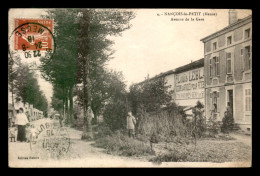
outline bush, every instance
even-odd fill
[[[104,121],[111,130],[113,131],[121,129],[125,129],[126,127],[126,123],[127,111],[128,111],[126,103],[118,101],[119,102],[113,103],[111,103],[105,106],[105,109],[103,114],[104,120]]]
[[[233,130],[234,124],[234,119],[232,114],[228,109],[225,113],[225,115],[223,119],[222,118],[222,122],[221,131],[224,133],[228,133]]]
[[[106,149],[108,153],[116,154],[126,156],[141,156],[154,154],[154,151],[151,151],[151,149],[149,145],[149,143],[143,142],[135,139],[129,138],[125,135],[123,134],[119,131],[118,131],[109,136],[97,139],[95,145],[97,147],[105,148]]]
[[[104,123],[99,123],[101,124],[97,124],[99,125],[95,127],[96,129],[93,128],[93,131],[97,131],[94,136],[96,139],[99,138],[100,138],[112,135],[112,132],[108,126]]]
[[[199,100],[193,110],[193,113],[194,115],[192,124],[194,129],[194,135],[196,135],[196,137],[200,137],[199,138],[203,136],[203,135],[206,130],[206,120],[204,116],[203,118],[203,114],[204,110],[203,111],[204,106]]]
[[[209,132],[210,137],[215,137],[216,134],[218,134],[220,126],[216,119],[216,118],[213,114],[209,119],[207,124],[207,128]]]
[[[183,162],[187,161],[187,159],[191,152],[192,151],[186,148],[184,149],[177,148],[179,149],[173,148],[170,152],[162,154],[159,155],[155,157],[150,159],[151,162]]]
[[[153,113],[146,113],[139,117],[140,120],[137,131],[139,134],[144,136],[148,139],[150,139],[153,133],[156,135],[159,141],[165,141],[174,136],[179,136],[184,137],[187,135],[188,131],[188,127],[184,118],[177,110],[175,112],[159,111],[161,112]]]

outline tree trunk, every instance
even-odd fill
[[[91,122],[91,117],[88,116],[87,111],[87,110],[91,103],[90,92],[90,88],[89,69],[89,47],[87,41],[88,43],[88,36],[90,28],[90,17],[88,11],[89,10],[81,10],[83,11],[83,15],[81,19],[80,26],[80,37],[86,38],[86,40],[81,43],[80,44],[81,56],[82,54],[83,60],[83,93],[84,101],[83,99],[84,107],[84,126],[83,130],[82,139],[93,139],[92,127]]]
[[[73,92],[73,87],[70,87],[69,90],[69,109],[70,123],[72,125],[74,121],[72,120],[74,120],[73,115],[74,114],[73,111],[73,97],[72,90]]]

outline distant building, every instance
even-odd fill
[[[202,59],[192,62],[191,63],[175,69],[175,101],[178,105],[183,106],[195,106],[198,101],[200,101],[204,106],[204,60],[202,57]]]
[[[185,108],[185,110],[189,110],[188,114],[191,114],[191,108],[195,106],[198,101],[205,105],[204,102],[205,102],[204,95],[204,60],[202,57],[202,59],[192,62],[188,64],[168,71],[155,76],[151,78],[148,79],[150,80],[163,79],[166,81],[166,85],[170,86],[169,90],[173,90],[174,92],[172,96],[172,99],[176,104]],[[141,85],[146,82],[144,81],[137,84],[135,85]]]
[[[232,110],[235,122],[244,130],[250,131],[251,126],[252,94],[252,15],[242,19],[237,19],[237,14],[235,10],[229,10],[229,25],[223,29],[212,34],[200,40],[204,43],[204,55],[205,61],[204,65],[205,77],[205,89],[206,117],[215,116],[220,121],[224,116],[227,107],[229,104]]]

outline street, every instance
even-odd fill
[[[69,150],[66,154],[66,156],[60,159],[45,159],[39,158],[38,154],[30,149],[30,143],[13,142],[9,142],[9,166],[12,167],[69,167],[184,167],[189,165],[189,162],[177,162],[179,163],[164,162],[159,165],[151,162],[147,162],[145,159],[124,157],[125,156],[117,156],[104,153],[104,149],[97,148],[92,145],[95,142],[87,142],[81,140],[81,136],[82,132],[72,128],[66,127],[68,132],[71,144]],[[58,120],[45,119],[41,119],[30,123],[36,126],[34,127],[37,128],[42,124],[47,122],[58,123]],[[202,164],[206,167],[221,167],[222,163],[193,163],[193,167],[198,167]],[[238,167],[240,163],[223,163],[223,166],[227,164],[231,167]],[[244,162],[240,165],[245,164]]]

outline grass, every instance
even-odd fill
[[[119,132],[118,132],[116,133],[115,133],[110,136],[106,136],[96,139],[96,144],[95,142],[94,146],[104,148],[106,149],[107,153],[120,155],[125,156],[142,156],[153,155],[155,151],[151,151],[151,149],[148,143],[134,139],[130,138],[127,136]]]
[[[191,143],[187,145],[184,144],[180,145],[169,144],[168,147],[167,152],[158,155],[150,159],[150,161],[155,162],[230,162],[247,161],[251,161],[251,148],[243,143],[235,141],[229,141],[231,142],[226,141],[216,140],[203,139],[198,141],[196,148]]]

